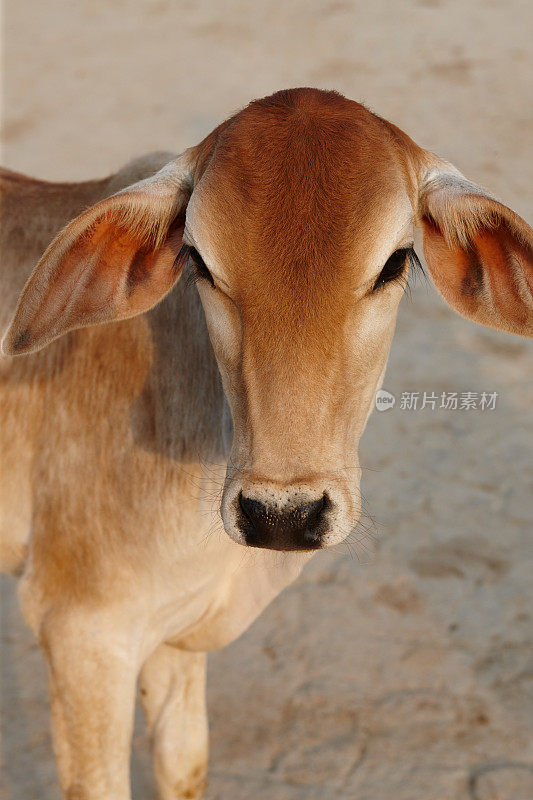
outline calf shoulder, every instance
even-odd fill
[[[70,333],[37,354],[0,361],[0,449],[4,455],[0,475],[0,531],[3,542],[4,567],[11,571],[21,570],[29,542],[31,559],[25,576],[42,595],[85,600],[129,592],[136,573],[152,561],[160,532],[176,536],[182,516],[194,502],[188,475],[198,470],[199,458],[220,459],[222,446],[219,434],[222,391],[195,287],[179,285],[155,310],[134,319]],[[110,178],[81,184],[49,184],[5,171],[2,175],[4,230],[0,287],[4,297],[2,325],[3,333],[27,275],[57,230],[85,207],[158,169],[169,158],[168,154],[141,159]]]

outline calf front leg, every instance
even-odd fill
[[[205,701],[205,679],[206,657],[205,653],[191,653],[162,643],[146,662],[140,674],[140,692],[153,749],[154,765],[160,800],[199,800],[205,791],[208,754],[208,731]]]
[[[41,644],[48,662],[53,740],[57,760],[60,783],[65,800],[131,800],[129,762],[135,700],[137,665],[133,652],[109,630],[108,621],[103,626],[98,618],[75,615],[54,619],[48,619],[41,633]]]

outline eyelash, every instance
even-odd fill
[[[405,275],[405,266],[407,261],[411,269],[419,268],[422,272],[423,269],[416,253],[412,247],[397,249],[388,259],[373,286],[371,291],[374,292],[378,291],[388,284],[394,281],[401,281]]]
[[[213,288],[215,288],[215,282],[208,268],[199,252],[194,247],[188,246],[188,253],[193,263],[193,272],[191,273],[193,280],[205,280]]]

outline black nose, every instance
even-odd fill
[[[330,502],[326,494],[314,501],[300,504],[290,504],[281,509],[268,507],[261,501],[246,497],[241,493],[239,497],[239,513],[238,522],[249,546],[278,550],[309,550],[318,549],[321,545],[321,538],[325,528],[325,518]]]

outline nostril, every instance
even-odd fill
[[[309,525],[317,522],[329,501],[326,492],[322,497],[315,501],[298,506],[294,511],[295,514],[303,524]]]
[[[266,515],[266,506],[261,502],[244,496],[241,491],[239,498],[239,505],[242,511],[250,523],[254,524],[255,520]]]

